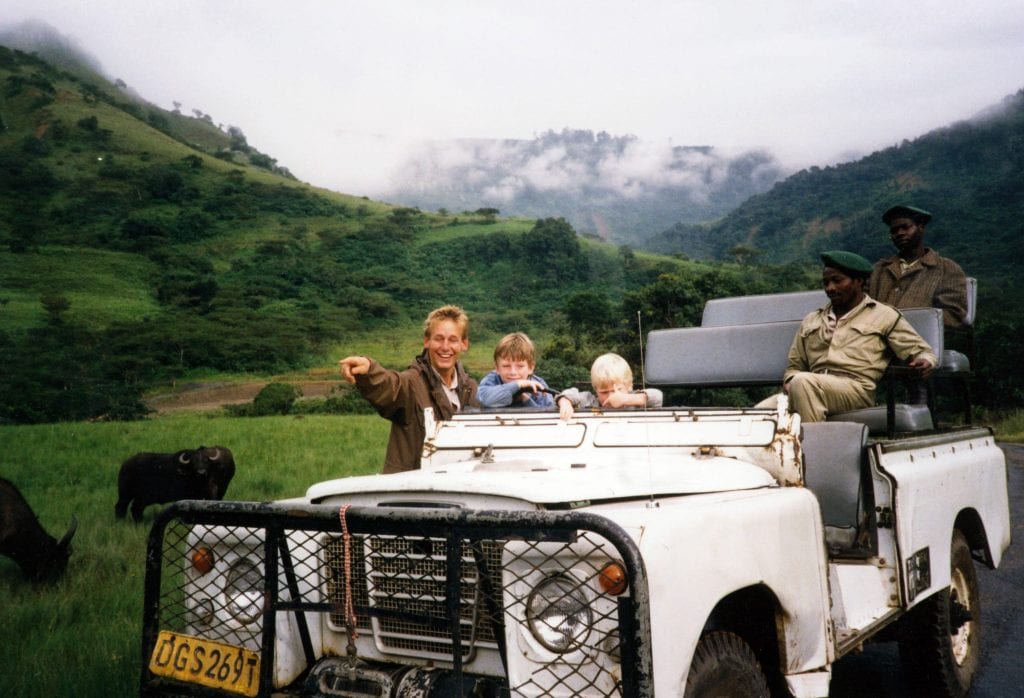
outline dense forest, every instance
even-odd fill
[[[297,181],[271,157],[249,145],[240,127],[217,125],[208,114],[161,110],[90,70],[58,68],[32,55],[0,47],[0,363],[0,422],[17,423],[104,418],[125,419],[145,416],[144,396],[159,385],[203,375],[276,374],[333,365],[341,351],[364,345],[384,347],[396,333],[415,338],[426,311],[442,303],[458,303],[471,312],[475,341],[491,342],[506,331],[526,330],[540,342],[545,377],[556,386],[584,378],[592,357],[611,348],[639,363],[639,331],[697,323],[706,298],[815,287],[818,263],[806,257],[696,262],[683,255],[657,255],[580,236],[564,218],[508,219],[492,208],[430,212],[329,192]],[[1018,319],[992,316],[978,327],[986,360],[977,377],[983,402],[996,407],[1024,404],[1023,380],[1011,360],[1021,331]],[[479,350],[471,370],[479,375],[488,369],[490,350]],[[404,366],[405,352],[391,362]]]

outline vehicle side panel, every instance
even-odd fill
[[[927,549],[931,584],[927,589],[912,590],[903,585],[903,601],[909,605],[916,604],[934,592],[946,587],[950,581],[950,542],[955,521],[959,515],[976,513],[982,522],[993,564],[997,567],[1010,541],[1010,527],[1006,477],[1005,456],[988,430],[977,429],[967,434],[950,434],[876,445],[873,452],[880,469],[894,480],[894,505],[897,540],[901,565],[901,580],[907,577],[909,559]]]
[[[777,598],[783,632],[780,652],[786,673],[802,673],[828,665],[828,610],[827,565],[822,544],[823,534],[817,500],[804,488],[773,488],[752,491],[713,494],[664,499],[637,508],[636,503],[594,506],[590,511],[614,519],[635,537],[647,566],[650,588],[653,659],[656,695],[681,695],[694,651],[711,611],[725,597],[741,589],[763,584]]]

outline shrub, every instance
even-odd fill
[[[354,387],[347,385],[339,385],[331,390],[327,398],[309,399],[298,402],[293,409],[293,414],[373,414],[375,411],[371,404],[364,399]]]
[[[302,395],[301,389],[289,383],[277,382],[272,382],[263,387],[253,400],[253,411],[256,416],[281,415],[286,415],[290,413],[296,400]]]

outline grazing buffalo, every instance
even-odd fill
[[[77,518],[73,516],[69,528],[59,542],[44,530],[30,506],[14,484],[0,477],[0,553],[9,557],[17,563],[26,577],[33,582],[45,582],[57,580],[65,571],[71,551],[70,542],[77,527]]]
[[[235,471],[235,464],[230,450],[220,446],[208,447],[201,446],[197,449],[188,449],[169,454],[144,452],[138,453],[126,460],[121,466],[118,479],[118,500],[115,506],[116,518],[124,518],[130,503],[132,518],[137,522],[141,521],[144,508],[151,504],[165,503],[185,499],[222,499]]]

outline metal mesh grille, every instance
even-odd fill
[[[324,557],[326,565],[326,592],[333,609],[329,615],[329,627],[335,630],[344,629],[344,617],[343,613],[346,588],[344,567],[345,551],[343,540],[340,536],[324,536]],[[353,536],[350,548],[351,565],[353,584],[353,606],[357,609],[365,609],[368,605],[363,541],[363,536]],[[357,612],[357,629],[366,630],[370,629],[370,619],[366,614]]]
[[[373,631],[381,647],[395,653],[450,660],[452,653],[451,631],[448,622],[446,577],[447,541],[439,538],[386,536],[362,536],[352,544],[353,598],[360,629],[371,627],[368,615],[359,613],[360,608],[372,608],[396,613],[379,615],[372,624]],[[478,646],[496,647],[494,625],[482,597],[482,586],[500,590],[500,579],[502,543],[495,541],[480,541],[476,554],[469,541],[463,541],[460,561],[459,608],[460,637],[464,657],[470,657]],[[326,543],[328,563],[331,569],[329,589],[331,601],[342,607],[344,594],[343,546],[339,538],[331,537]],[[343,625],[343,616],[337,612],[330,615],[331,626],[339,630]],[[480,585],[481,569],[487,570],[489,585]],[[498,599],[494,607],[501,607]]]
[[[254,650],[260,649],[262,634],[262,613],[266,602],[264,586],[265,554],[263,529],[229,526],[208,527],[187,525],[180,520],[174,520],[167,526],[162,551],[162,574],[160,580],[159,622],[162,629],[203,637]],[[297,599],[315,602],[323,599],[321,579],[325,568],[318,554],[317,533],[313,531],[288,531],[288,538],[278,541],[279,579],[278,587],[279,601]],[[213,567],[206,573],[191,564],[201,547],[212,552]],[[224,555],[229,549],[233,563],[229,568]],[[281,557],[281,548],[289,554]]]
[[[539,661],[519,676],[514,669],[508,678],[513,695],[540,696],[621,696],[619,617],[616,597],[601,593],[599,578],[608,562],[619,557],[611,543],[596,533],[581,531],[573,543],[560,544],[532,541],[518,541],[507,546],[505,571],[513,577],[505,580],[505,619],[510,623],[526,622],[557,636],[556,621],[562,606],[573,606],[575,597],[585,599],[591,615],[589,629],[581,633],[571,649],[552,662],[550,652],[544,651],[539,643],[523,642],[520,647],[527,657],[536,656]],[[530,596],[545,580],[558,581],[555,592],[544,601],[530,605]],[[534,637],[528,628],[520,636],[525,639]],[[550,612],[551,620],[545,621],[545,611]]]

